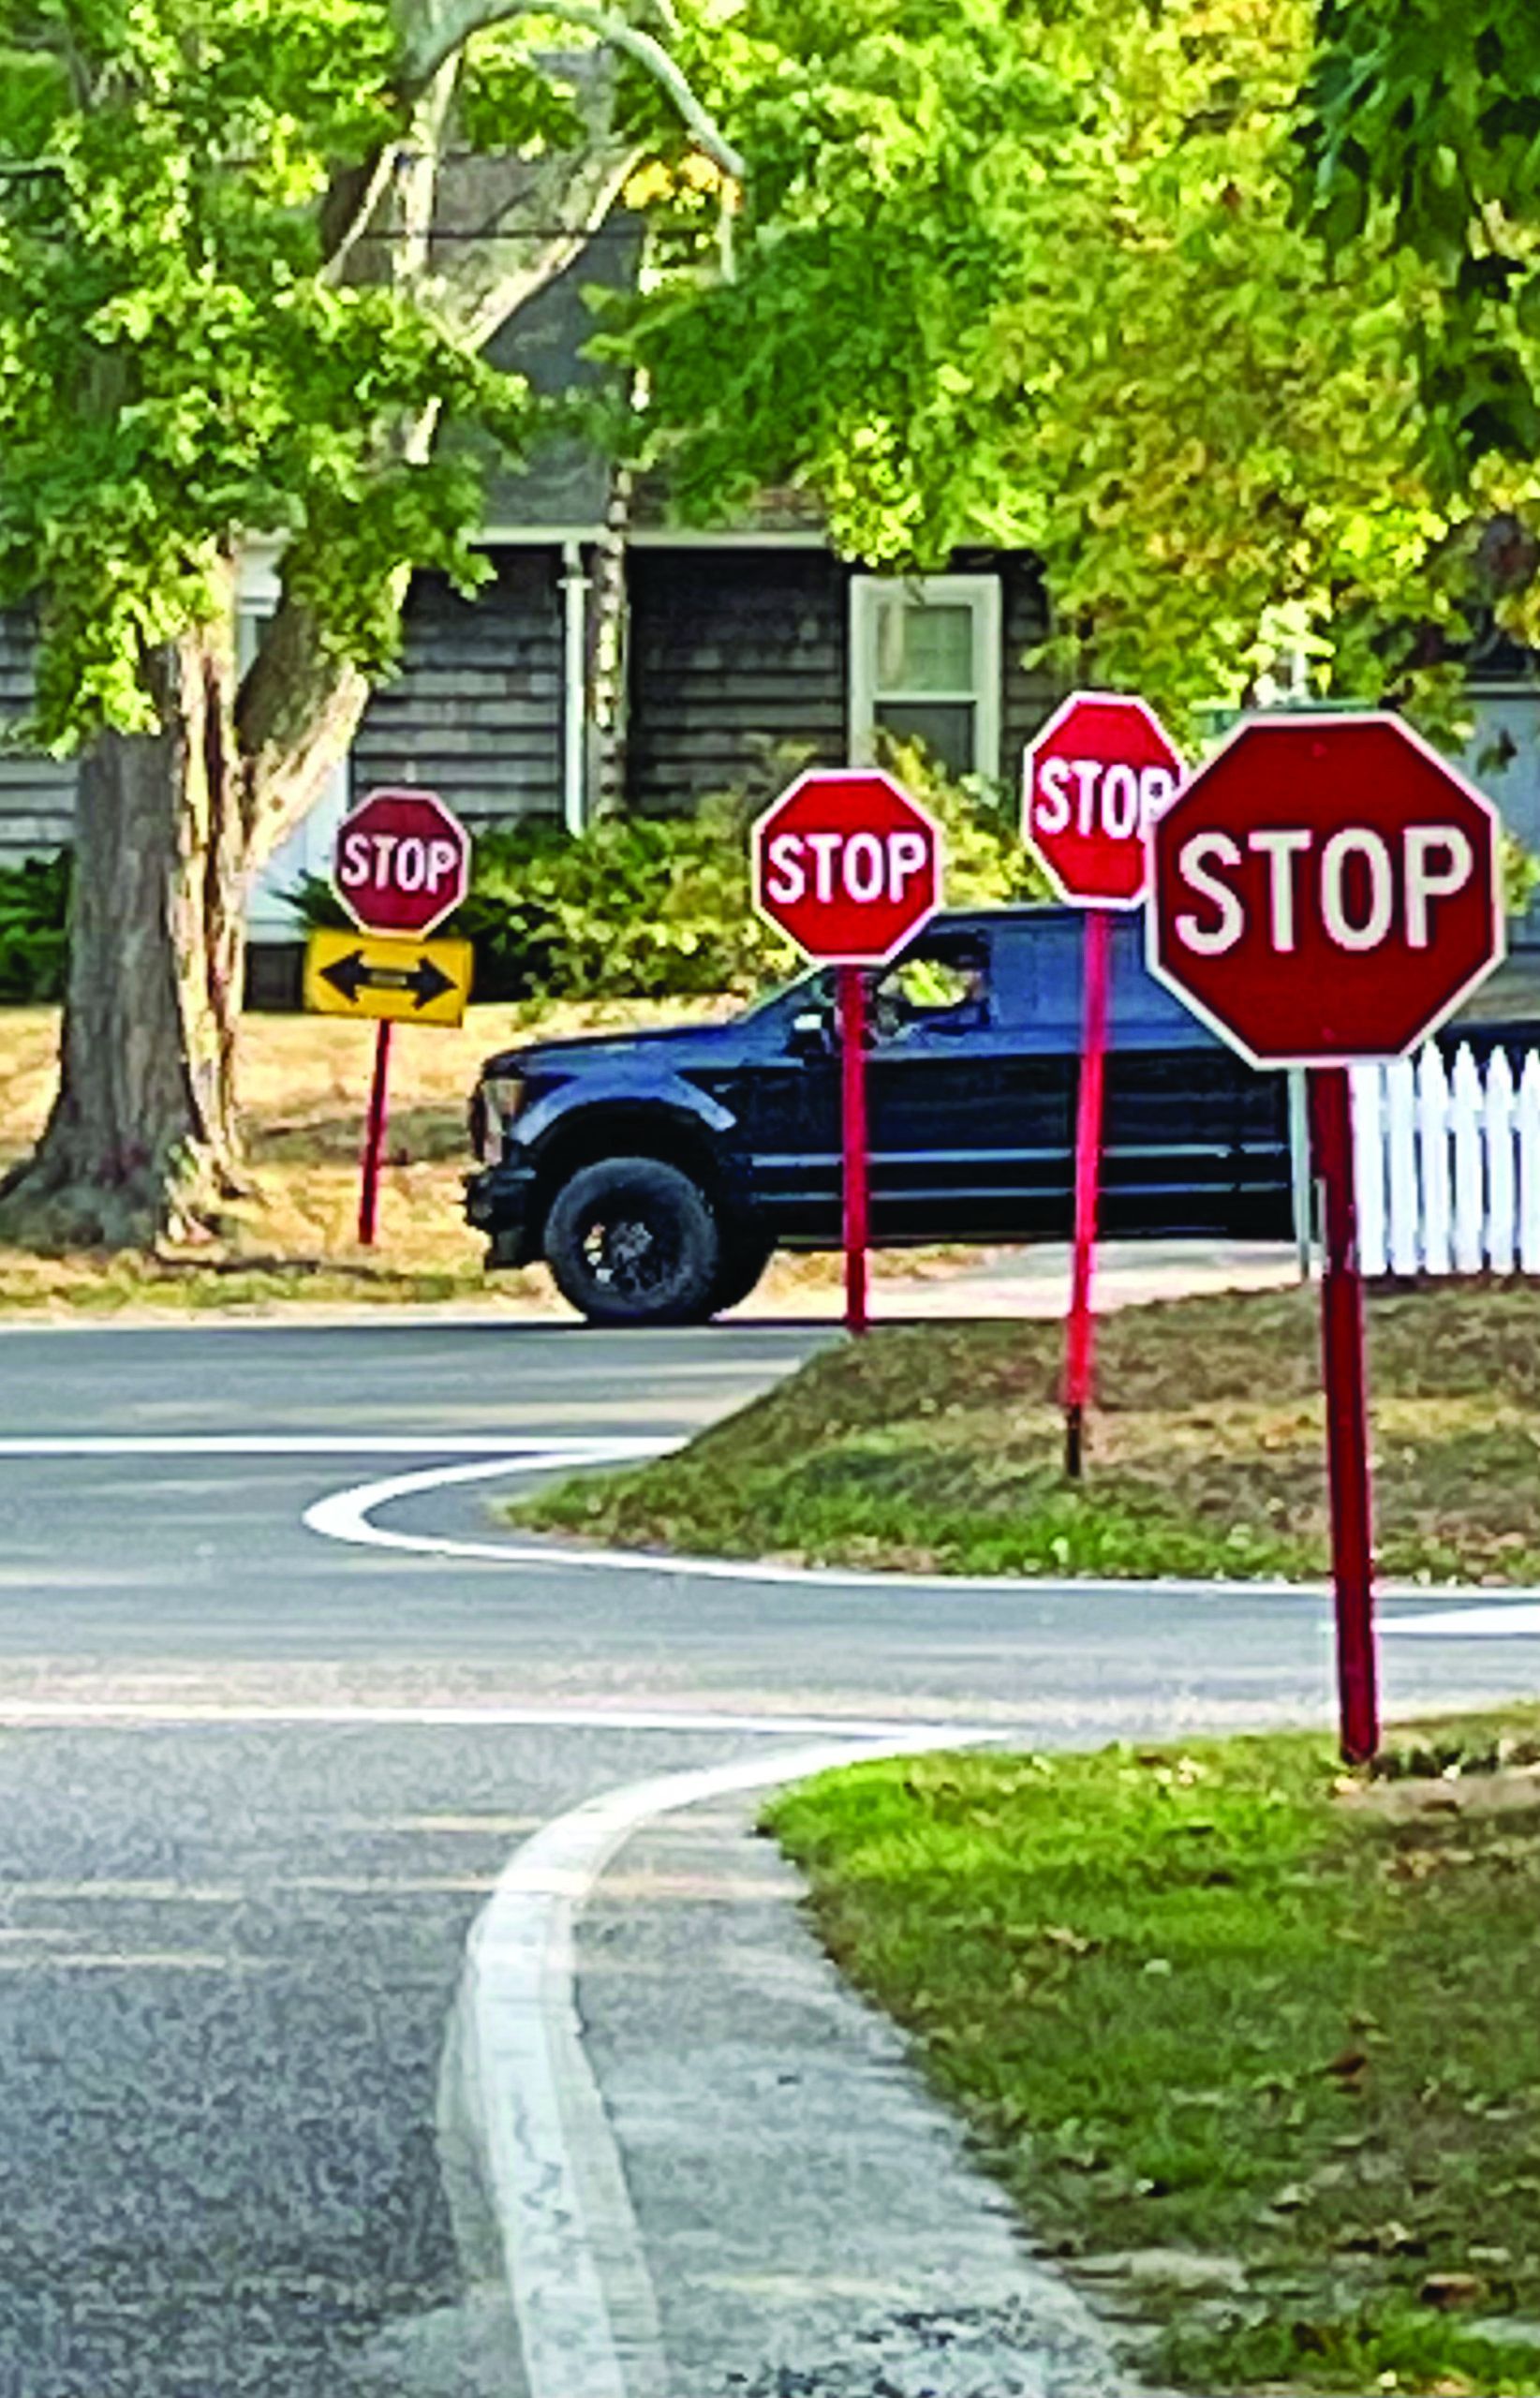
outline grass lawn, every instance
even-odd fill
[[[615,1477],[575,1479],[519,1506],[520,1520],[634,1546],[943,1572],[1295,1576],[1325,1573],[1328,1551],[1316,1294],[1297,1290],[1189,1299],[1117,1311],[1098,1330],[1100,1405],[1090,1426],[1087,1480],[1077,1488],[1063,1480],[1058,1392],[1063,1333],[1052,1321],[950,1324],[888,1329],[822,1355],[752,1406],[706,1431],[678,1455]],[[1540,1581],[1540,1287],[1438,1285],[1370,1302],[1370,1362],[1379,1558],[1391,1576],[1514,1583]]]
[[[1375,1780],[1345,1776],[1322,1737],[1288,1735],[1083,1755],[955,1755],[856,1766],[777,1800],[766,1823],[809,1876],[817,1926],[840,1966],[913,2035],[931,2081],[966,2116],[985,2161],[1020,2204],[1031,2233],[1102,2296],[1151,2382],[1192,2391],[1540,2393],[1540,1708],[1396,1733]]]

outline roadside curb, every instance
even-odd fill
[[[471,2271],[485,2275],[496,2255],[512,2302],[531,2398],[671,2398],[654,2293],[618,2152],[585,2050],[577,2005],[576,1919],[608,1864],[631,1835],[659,1817],[716,1798],[767,1788],[869,1757],[918,1753],[940,1745],[935,1726],[900,1739],[843,1738],[634,1783],[585,1802],[544,1826],[514,1853],[472,1932],[444,2052],[437,2114],[457,2235]],[[990,1736],[948,1726],[947,1743]]]
[[[497,2095],[483,2069],[515,2071],[524,2188],[504,2216],[511,2279],[532,2398],[718,2398],[729,2385],[744,2398],[866,2398],[878,2388],[901,2398],[1131,2398],[1138,2384],[1092,2302],[1033,2242],[1001,2191],[976,2167],[956,2117],[927,2094],[901,2032],[849,1987],[799,1918],[803,1879],[770,1843],[752,1839],[752,1795],[818,1769],[924,1751],[936,1740],[922,1727],[902,1742],[838,1742],[630,1786],[556,1820],[522,1855],[549,1931],[545,2015],[572,2169],[568,2185],[531,2172],[533,2019],[527,2006],[515,2033],[508,2010],[519,1986],[488,1987],[505,1897],[517,1907],[511,1931],[533,1929],[514,1860],[478,1932],[466,2001],[482,2050],[483,2157],[496,2163]],[[618,2382],[600,2378],[594,2322],[573,2322],[582,2253],[561,2272],[556,2233],[594,2262]],[[562,2322],[591,2336],[579,2370],[573,2346],[551,2344]],[[593,2181],[592,2105],[612,2169]],[[570,2068],[584,2079],[572,2137]],[[590,1852],[577,1887],[576,1840]]]

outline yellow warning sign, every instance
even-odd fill
[[[314,930],[307,940],[303,996],[307,1010],[359,1018],[385,1019],[451,1027],[461,1024],[471,986],[473,957],[471,943],[456,940],[427,940],[331,929]]]

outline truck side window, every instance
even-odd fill
[[[975,940],[952,940],[915,947],[885,970],[876,982],[871,1015],[879,1040],[899,1040],[910,1030],[965,1031],[979,1029],[989,1022],[988,958],[985,944]]]

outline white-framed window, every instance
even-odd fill
[[[878,733],[886,732],[898,740],[918,740],[953,775],[974,773],[995,779],[1000,773],[1001,637],[1001,586],[997,575],[950,574],[909,579],[858,575],[851,583],[850,698],[851,758],[857,764],[872,760]]]

